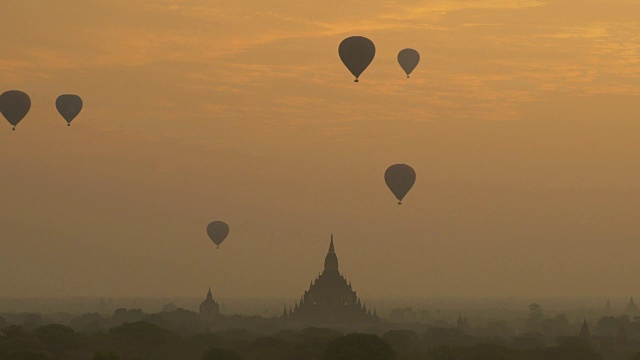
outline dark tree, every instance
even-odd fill
[[[563,314],[559,314],[552,318],[542,320],[542,330],[545,335],[551,338],[555,338],[561,336],[565,336],[571,333],[572,328],[567,317]]]
[[[425,332],[423,336],[423,342],[425,346],[432,347],[447,345],[468,346],[475,345],[476,342],[472,336],[463,334],[458,330],[454,328],[432,327]]]
[[[110,345],[110,349],[115,349],[123,358],[138,359],[169,360],[188,358],[190,353],[198,357],[202,352],[192,350],[184,340],[176,334],[166,329],[144,322],[136,322],[134,323],[128,323],[111,329],[107,335]]]
[[[518,359],[517,352],[514,351],[502,346],[494,345],[483,344],[479,344],[467,350],[468,356],[465,358],[476,360],[503,360]]]
[[[85,333],[95,333],[108,328],[108,321],[101,315],[97,313],[89,313],[74,318],[70,320],[70,325],[74,330]]]
[[[444,346],[440,346],[429,349],[428,353],[428,357],[425,359],[433,360],[431,359],[438,360],[453,360],[460,359],[463,353],[463,349],[458,347],[453,347],[446,345]]]
[[[218,332],[215,334],[230,340],[253,341],[256,337],[256,336],[247,330],[240,328],[234,328]]]
[[[489,322],[486,328],[486,335],[490,336],[499,337],[508,337],[512,336],[517,332],[511,328],[507,322],[503,320],[498,320],[500,321]]]
[[[529,304],[529,316],[526,321],[526,325],[527,329],[531,332],[542,332],[542,321],[544,317],[540,305],[536,303]]]
[[[399,352],[403,352],[408,351],[412,347],[413,343],[418,340],[418,336],[415,332],[408,330],[390,330],[382,336],[382,339],[390,344],[395,350]]]
[[[61,358],[65,352],[70,351],[78,347],[79,347],[78,336],[72,328],[57,324],[51,324],[53,325],[48,325],[38,328],[33,332],[36,339],[45,344],[47,351],[57,358]]]
[[[521,335],[517,336],[512,339],[513,345],[514,348],[523,350],[530,349],[545,348],[545,338],[543,334],[537,333],[526,333]]]
[[[530,310],[529,318],[533,320],[540,321],[543,319],[543,315],[542,310],[539,304],[535,303],[533,303],[529,305],[529,312]]]
[[[601,360],[602,356],[596,351],[588,340],[577,337],[563,337],[558,339],[559,346],[546,349],[544,353],[544,358],[550,360]]]
[[[315,359],[319,359],[324,355],[327,345],[333,340],[343,335],[342,334],[334,330],[326,328],[317,328],[313,327],[302,330],[295,340],[296,345],[281,358],[284,360]]]
[[[26,316],[24,320],[23,325],[26,329],[30,331],[44,324],[44,320],[43,318],[40,314],[32,313]]]
[[[292,346],[292,345],[281,339],[273,337],[263,337],[255,340],[248,344],[242,353],[246,360],[282,360],[283,356],[288,353]]]
[[[213,348],[206,351],[202,356],[202,360],[242,360],[242,358],[236,353],[232,351],[223,349]]]
[[[41,352],[23,351],[19,352],[12,352],[5,355],[1,354],[0,353],[0,357],[4,360],[52,360],[52,357],[45,353]]]
[[[27,334],[23,327],[15,325],[11,325],[1,330],[8,338],[25,337],[27,336]]]
[[[112,351],[108,353],[103,353],[97,352],[93,358],[91,359],[94,360],[118,360],[121,358],[114,352],[116,351]]]
[[[381,339],[377,335],[367,334],[359,334],[355,333],[337,338],[330,342],[326,349],[325,356],[325,360],[386,360],[394,358],[395,352],[388,343]]]
[[[298,340],[300,342],[316,342],[329,341],[341,336],[343,335],[335,330],[327,328],[318,328],[313,327],[302,330]]]

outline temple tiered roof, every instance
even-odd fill
[[[291,322],[310,324],[326,324],[371,322],[377,319],[377,314],[364,306],[351,285],[339,271],[338,262],[332,235],[328,253],[325,258],[324,271],[315,280],[311,282],[310,287],[292,309],[284,312],[283,316]]]

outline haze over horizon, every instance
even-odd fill
[[[1,13],[0,92],[17,88],[30,94],[33,108],[14,133],[4,120],[0,128],[0,188],[4,189],[0,209],[0,297],[64,296],[170,296],[201,297],[210,285],[220,297],[299,297],[321,269],[332,231],[341,270],[362,298],[398,297],[589,296],[615,297],[640,296],[637,286],[640,207],[640,121],[640,4],[637,0],[540,1],[478,0],[456,1],[361,1],[161,0],[138,2],[119,0],[7,0]],[[337,55],[338,43],[348,35],[368,36],[376,45],[376,57],[356,85]],[[409,163],[417,172],[417,182],[400,207],[383,182],[384,169],[395,163]],[[62,93],[81,94],[85,107],[69,129],[55,111],[54,100]],[[397,52],[408,46],[420,51],[422,61],[408,80],[396,62]],[[232,230],[218,250],[207,237],[206,226],[212,220],[225,220]]]

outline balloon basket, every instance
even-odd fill
[[[14,125],[12,129],[14,132],[16,129]]]
[[[354,82],[357,83],[360,81],[357,79],[355,79]]]
[[[67,126],[70,127],[70,123],[68,123]]]
[[[398,205],[402,205],[402,202],[400,201],[399,200]]]

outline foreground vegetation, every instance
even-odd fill
[[[460,316],[457,326],[440,319],[423,319],[417,322],[411,309],[403,309],[393,312],[395,322],[383,320],[357,327],[323,328],[319,327],[297,328],[282,318],[263,318],[259,316],[221,315],[207,322],[195,312],[169,306],[161,313],[147,314],[138,309],[116,309],[112,316],[105,316],[97,313],[74,316],[64,313],[43,315],[33,314],[3,313],[0,317],[0,360],[335,360],[585,360],[640,360],[640,316],[604,316],[592,323],[593,333],[581,322],[571,322],[563,313],[546,318],[537,304],[531,304],[528,318],[490,321],[480,326],[471,326]]]
[[[484,359],[501,360],[591,360],[604,359],[593,342],[577,337],[559,337],[555,346],[545,347],[536,347],[540,339],[534,334],[508,339],[504,338],[480,339],[459,333],[454,329],[434,328],[422,334],[407,330],[391,330],[381,335],[353,333],[345,335],[331,329],[321,328],[308,328],[300,331],[282,330],[266,336],[257,336],[245,330],[236,329],[185,336],[181,336],[158,325],[140,321],[114,327],[105,332],[89,333],[76,332],[72,328],[57,324],[44,325],[28,332],[23,326],[8,326],[2,329],[0,337],[0,359],[7,360],[140,360],[144,359],[163,360],[326,360],[392,360],[480,360]],[[640,360],[640,354],[632,355],[612,352],[608,358]]]

